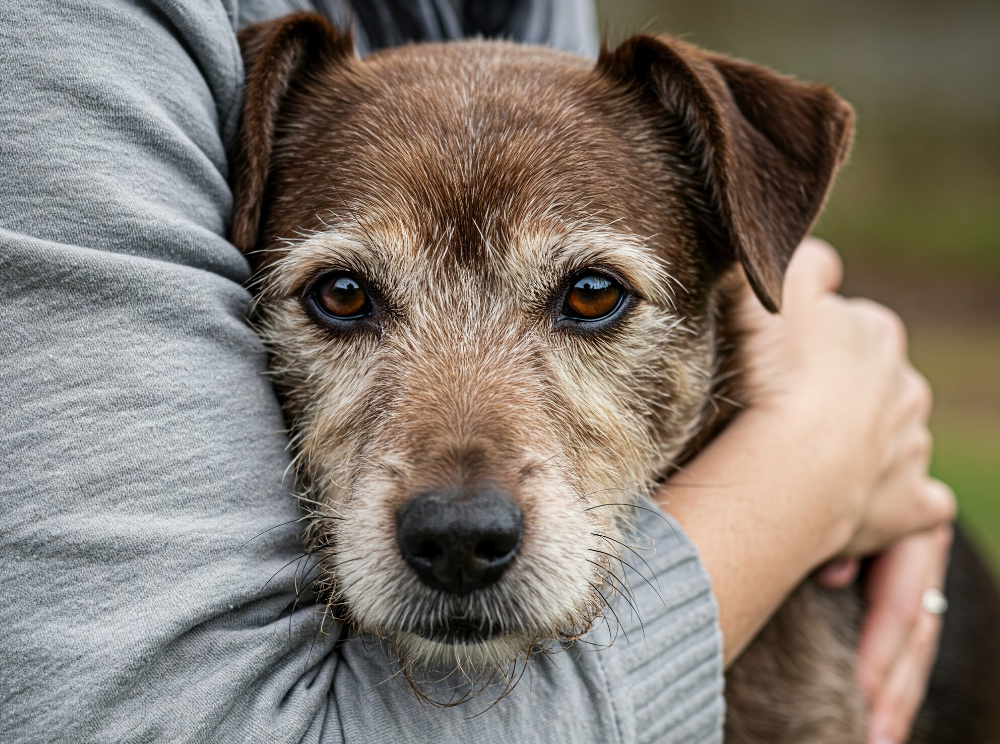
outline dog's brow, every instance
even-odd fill
[[[565,277],[590,267],[605,267],[617,271],[649,302],[672,311],[677,309],[677,294],[688,291],[674,276],[668,260],[657,253],[645,238],[631,233],[605,228],[577,228],[557,234],[544,230],[529,230],[514,238],[503,261],[508,271],[530,283],[537,282],[538,276],[546,276],[553,283],[561,282]],[[394,283],[390,274],[406,273],[399,264],[407,250],[395,250],[389,256],[382,245],[373,245],[368,235],[359,235],[349,227],[334,227],[288,243],[288,253],[276,262],[271,269],[266,293],[272,298],[287,297],[297,293],[312,279],[329,270],[342,269],[365,276],[376,281]],[[408,236],[401,234],[393,240],[393,245],[409,243]]]
[[[511,253],[520,262],[527,261],[531,262],[544,261],[557,276],[564,277],[590,267],[605,267],[618,271],[647,301],[672,310],[676,309],[676,293],[687,291],[672,274],[669,261],[657,254],[644,237],[605,228],[576,230],[555,239],[551,236],[535,235],[519,241],[519,249]]]
[[[267,290],[271,296],[284,297],[296,293],[306,282],[324,272],[333,269],[340,269],[365,275],[381,272],[387,259],[378,248],[353,235],[347,230],[333,229],[315,233],[301,240],[289,243],[289,252],[276,262],[272,268]]]

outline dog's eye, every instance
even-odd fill
[[[598,273],[584,273],[575,278],[566,296],[562,313],[567,318],[590,321],[602,319],[612,314],[620,305],[625,293],[623,288],[611,278]]]
[[[358,280],[349,274],[341,274],[332,276],[319,282],[313,292],[314,298],[319,308],[329,315],[338,319],[351,319],[363,317],[371,312],[371,305],[368,295]]]

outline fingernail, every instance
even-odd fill
[[[876,740],[876,744],[897,744],[891,739],[883,737]]]

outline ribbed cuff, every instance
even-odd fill
[[[637,526],[638,542],[654,547],[636,550],[646,563],[625,548],[618,549],[631,568],[626,569],[626,585],[630,587],[634,609],[620,596],[613,606],[623,628],[614,642],[615,652],[605,656],[623,741],[689,744],[719,744],[723,741],[724,705],[723,653],[717,606],[711,591],[710,580],[694,547],[675,520],[650,504],[645,505],[656,512],[644,512]]]

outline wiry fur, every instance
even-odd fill
[[[292,431],[298,471],[312,519],[306,537],[320,564],[319,589],[339,618],[395,647],[405,674],[427,671],[446,676],[458,668],[472,678],[584,633],[627,588],[615,573],[631,510],[724,410],[715,399],[728,372],[720,338],[734,247],[704,217],[718,210],[718,192],[707,171],[705,137],[692,123],[664,116],[658,91],[622,80],[629,50],[603,59],[597,73],[574,56],[498,43],[481,42],[383,53],[362,62],[342,55],[342,45],[312,28],[298,49],[271,26],[269,43],[248,32],[248,65],[284,71],[278,99],[257,96],[274,111],[253,120],[272,122],[267,172],[236,179],[237,201],[261,208],[240,210],[235,232],[261,268],[257,322],[270,353]],[[512,495],[524,514],[524,539],[516,561],[496,585],[460,598],[425,587],[403,561],[396,540],[396,512],[416,494],[457,484],[471,488],[488,483]],[[566,279],[589,267],[617,275],[634,299],[618,321],[599,333],[569,331],[553,321]],[[377,315],[363,327],[344,333],[317,321],[303,300],[312,281],[334,269],[361,277],[376,300]],[[499,630],[487,642],[443,644],[426,638],[464,620]],[[271,62],[254,56],[275,48]]]
[[[744,273],[764,305],[777,309],[784,268],[818,213],[850,140],[851,110],[826,87],[801,84],[747,63],[714,56],[677,41],[636,37],[592,64],[558,52],[491,42],[409,47],[356,60],[347,41],[320,17],[298,15],[249,28],[241,36],[249,76],[243,130],[236,148],[234,240],[259,267],[257,318],[287,414],[305,511],[309,552],[319,561],[315,585],[329,612],[358,632],[384,640],[419,693],[426,679],[516,682],[518,662],[578,638],[630,593],[619,573],[632,507],[721,428],[746,395],[739,381],[739,334],[731,310]],[[806,585],[793,596],[729,675],[729,742],[864,741],[864,717],[851,670],[855,599],[833,599]],[[461,597],[425,587],[403,560],[397,541],[397,511],[418,494],[450,488],[498,487],[517,501],[525,530],[516,560],[497,583]],[[568,279],[585,268],[615,275],[631,296],[618,318],[598,329],[563,324],[557,317]],[[311,283],[332,271],[351,272],[373,297],[373,315],[348,327],[322,321],[308,303]],[[490,632],[486,641],[462,636],[469,625]]]
[[[689,235],[686,209],[656,216],[652,204],[680,202],[679,186],[662,170],[645,126],[632,126],[632,150],[650,161],[645,173],[611,153],[594,163],[595,135],[577,130],[579,117],[616,119],[615,105],[588,112],[573,104],[574,92],[556,93],[534,71],[539,61],[555,59],[584,86],[596,87],[576,58],[538,50],[508,61],[505,45],[475,44],[431,57],[421,79],[396,66],[390,54],[381,69],[348,62],[347,89],[292,90],[283,105],[270,167],[271,199],[262,220],[266,234],[257,323],[272,355],[275,377],[285,401],[300,473],[314,518],[308,533],[311,549],[322,562],[321,590],[357,629],[391,641],[402,657],[404,671],[425,663],[442,670],[501,666],[556,641],[577,639],[606,610],[608,597],[627,590],[614,574],[625,506],[644,496],[702,424],[713,373],[713,335],[703,293],[689,291],[684,281],[702,270],[700,259],[651,249],[658,231]],[[525,534],[518,560],[499,584],[467,597],[451,597],[423,586],[402,559],[395,538],[396,511],[415,494],[455,483],[494,483],[513,495],[524,515]],[[551,303],[569,275],[595,265],[615,272],[642,298],[610,336],[584,338],[553,328]],[[368,281],[384,310],[376,328],[347,335],[335,335],[311,318],[300,299],[311,281],[332,269],[348,270]],[[462,616],[503,630],[484,644],[449,645],[426,641],[412,631],[419,626],[445,627]],[[509,99],[513,83],[497,75],[498,66],[510,66],[540,89],[536,110],[498,120],[484,102]],[[326,95],[339,125],[318,158],[302,157],[303,145],[324,130],[309,102]],[[392,77],[405,73],[411,108],[380,101],[367,86],[393,97]],[[619,218],[627,198],[645,198],[652,218],[643,222]],[[632,187],[609,205],[605,179],[611,167]],[[377,137],[369,130],[376,110],[383,119]],[[573,187],[589,170],[590,188]],[[604,94],[633,96],[606,84]],[[433,117],[419,108],[435,100]],[[303,170],[323,169],[321,181]]]
[[[641,239],[606,228],[579,229],[572,244],[565,243],[564,226],[515,237],[487,276],[449,270],[447,263],[428,261],[401,223],[391,235],[349,223],[329,227],[297,243],[270,267],[260,294],[259,328],[275,360],[274,370],[293,423],[293,441],[315,518],[308,534],[327,572],[323,589],[345,607],[357,628],[394,641],[403,653],[448,668],[460,658],[465,666],[522,658],[543,640],[576,638],[588,629],[616,588],[604,535],[621,540],[615,508],[591,509],[597,505],[628,502],[643,494],[699,426],[711,372],[685,357],[708,357],[707,340],[674,311],[666,264],[645,251]],[[423,586],[399,555],[395,532],[396,510],[414,494],[479,478],[502,486],[516,497],[524,515],[525,535],[519,560],[502,582],[468,597],[452,597]],[[651,300],[619,334],[614,346],[551,331],[548,302],[566,276],[594,264],[616,269]],[[377,332],[334,339],[309,316],[298,299],[304,285],[332,268],[348,268],[385,286],[380,301],[398,310]],[[439,626],[467,614],[504,631],[476,649],[421,640],[410,630],[421,623]],[[665,385],[659,370],[668,365],[679,372]],[[651,424],[669,415],[674,423],[669,429]],[[664,355],[659,340],[679,338]],[[498,287],[494,274],[513,278]]]

